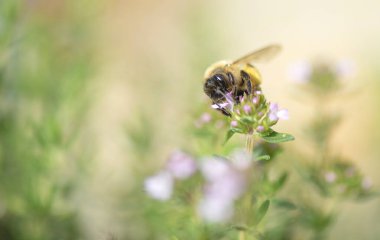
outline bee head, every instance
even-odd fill
[[[218,102],[219,102],[225,98],[225,96],[228,92],[228,84],[226,76],[220,73],[219,73],[212,75],[210,78],[206,79],[206,81],[204,85],[204,91],[213,101]]]

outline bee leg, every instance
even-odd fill
[[[235,85],[235,81],[232,73],[230,72],[228,72],[227,75],[229,79],[230,83],[232,86]]]
[[[247,89],[248,91],[247,95],[251,95],[252,93],[252,86],[251,81],[247,81]]]
[[[215,109],[219,111],[222,113],[226,116],[231,117],[231,115],[228,110],[224,107],[222,107],[217,103],[213,102],[213,104],[215,104],[219,107]]]
[[[224,114],[226,116],[231,117],[231,114],[228,112],[227,111],[225,108],[219,108],[221,109],[217,109]]]

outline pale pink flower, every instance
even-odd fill
[[[244,111],[246,114],[250,114],[252,111],[252,110],[251,106],[248,105],[244,105],[243,107]]]
[[[178,150],[172,153],[166,165],[166,168],[175,178],[180,179],[185,179],[189,177],[194,174],[197,169],[197,166],[195,160],[192,156],[184,152]]]
[[[206,180],[211,181],[215,180],[223,176],[230,171],[230,167],[227,161],[223,160],[222,158],[214,157],[209,157],[201,159],[200,171]]]
[[[210,122],[212,118],[210,114],[208,113],[203,113],[200,118],[200,121],[203,123],[208,123]]]
[[[251,154],[249,154],[246,150],[240,149],[238,149],[233,152],[230,157],[231,161],[231,163],[233,166],[235,168],[239,170],[245,170],[251,167],[253,162],[253,158]]]
[[[245,182],[243,177],[236,171],[231,169],[220,177],[208,182],[205,188],[205,197],[211,198],[223,199],[226,201],[231,201],[235,200],[244,192],[245,186]]]
[[[312,67],[310,63],[306,61],[300,61],[298,62],[293,64],[289,69],[289,75],[292,80],[299,83],[307,83],[310,79],[312,72]]]
[[[269,120],[273,122],[280,120],[278,119],[284,120],[288,120],[289,118],[288,110],[284,109],[279,109],[279,107],[277,103],[271,103],[270,105]]]
[[[335,173],[330,171],[331,172],[326,172],[324,175],[326,182],[331,183],[335,182],[336,178],[337,177]]]
[[[255,98],[254,96],[252,100],[253,104],[256,104],[254,105],[258,104],[259,100],[259,97],[255,96]]]
[[[371,188],[373,184],[371,180],[372,179],[366,178],[364,178],[362,182],[362,185],[363,189],[367,190]]]
[[[232,217],[234,211],[233,204],[232,202],[226,201],[222,199],[216,198],[205,198],[200,201],[200,202],[198,206],[198,212],[202,219],[203,219],[208,222],[215,223],[225,222],[226,221]]]
[[[236,120],[232,120],[234,121],[231,121],[231,126],[233,127],[237,127],[238,126],[238,122]]]
[[[165,171],[161,171],[155,175],[150,177],[145,180],[144,185],[145,190],[149,196],[150,195],[153,198],[163,201],[170,199],[173,189],[173,183],[174,181],[172,176],[169,172]]]
[[[264,126],[259,125],[256,129],[257,132],[263,132],[265,130]]]

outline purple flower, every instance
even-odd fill
[[[203,123],[208,123],[210,122],[212,117],[211,116],[209,113],[203,113],[200,118],[200,121]]]
[[[234,128],[238,126],[238,122],[236,120],[232,120],[234,121],[231,121],[231,127],[235,127]]]
[[[150,177],[145,180],[144,185],[145,190],[152,198],[163,201],[170,199],[173,189],[173,178],[171,174],[169,172],[165,171],[161,171],[155,175]]]
[[[202,174],[205,178],[207,180],[207,184],[205,188],[205,192],[206,196],[210,197],[211,196],[234,200],[243,192],[245,186],[245,182],[243,177],[240,172],[236,169],[234,165],[230,163],[223,159],[215,157],[210,157],[203,160],[201,166],[201,170]],[[250,156],[239,156],[245,162],[244,164],[235,162],[240,167],[245,167],[250,164]]]
[[[194,174],[194,173],[197,169],[197,166],[195,161],[192,156],[179,150],[172,153],[167,163],[166,168],[175,178],[180,179],[185,179],[189,177]]]
[[[250,114],[252,111],[252,110],[251,106],[246,104],[246,105],[243,106],[243,109],[246,114]]]
[[[259,100],[259,97],[258,96],[254,96],[256,97],[253,97],[252,101],[254,105],[255,103],[255,105],[258,104]]]
[[[206,185],[204,189],[204,195],[199,205],[198,210],[201,217],[208,222],[223,222],[229,219],[233,214],[233,207],[234,201],[244,193],[245,187],[245,182],[244,175],[236,169],[234,165],[221,158],[215,157],[204,158],[201,165],[201,171],[206,180]],[[246,163],[242,164],[246,166]]]
[[[263,132],[265,130],[264,126],[260,125],[258,127],[257,125],[256,131],[259,132]]]
[[[284,120],[288,120],[289,118],[288,110],[284,109],[279,109],[279,107],[277,103],[271,103],[270,105],[269,120],[272,122],[278,121],[279,119]]]

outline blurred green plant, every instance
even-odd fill
[[[47,1],[24,1],[20,0],[10,1],[0,1],[0,207],[0,238],[9,240],[72,239],[79,239],[83,234],[79,220],[79,212],[75,204],[74,198],[80,182],[85,174],[90,154],[88,142],[84,142],[83,135],[84,118],[88,105],[86,87],[89,76],[93,70],[91,60],[88,21],[77,9],[74,1],[53,2]]]
[[[288,158],[292,158],[299,177],[296,191],[291,189],[290,194],[298,196],[291,201],[298,208],[291,218],[286,218],[276,227],[267,231],[267,239],[295,239],[300,236],[304,239],[327,239],[335,220],[339,213],[339,209],[344,201],[355,200],[365,200],[378,194],[373,190],[371,181],[361,173],[359,169],[349,160],[333,152],[331,141],[334,132],[343,118],[336,110],[331,112],[329,106],[330,100],[338,97],[338,93],[343,86],[342,81],[346,74],[341,70],[350,71],[346,68],[342,68],[340,64],[330,64],[326,62],[318,62],[314,64],[306,63],[298,64],[297,75],[297,80],[313,99],[315,104],[315,115],[306,127],[306,133],[313,148],[312,155],[307,155],[301,151],[292,151]]]
[[[316,115],[306,127],[313,153],[309,156],[299,151],[288,151],[283,155],[278,143],[293,140],[292,135],[277,133],[271,128],[278,120],[287,118],[287,112],[268,102],[260,90],[251,97],[245,96],[238,105],[226,96],[227,101],[223,106],[232,117],[227,117],[213,110],[198,109],[193,116],[195,120],[184,132],[189,139],[183,149],[174,151],[169,157],[164,167],[153,175],[145,179],[143,175],[137,175],[136,185],[129,191],[127,199],[129,222],[135,223],[126,235],[133,238],[144,239],[256,239],[282,240],[289,239],[326,239],[339,213],[339,206],[341,202],[349,200],[364,200],[376,195],[370,182],[352,162],[332,152],[330,139],[342,118],[336,111],[329,113],[327,104],[341,88],[340,73],[335,68],[323,63],[309,65],[301,82],[316,104]],[[242,138],[230,138],[236,133],[247,135],[246,150],[241,149]],[[138,144],[143,137],[129,134],[129,139]],[[146,193],[153,199],[148,199],[141,190],[143,181]],[[286,186],[290,175],[293,180]],[[136,129],[128,132],[136,133]],[[145,174],[152,170],[144,170]],[[146,131],[139,131],[144,135]]]

